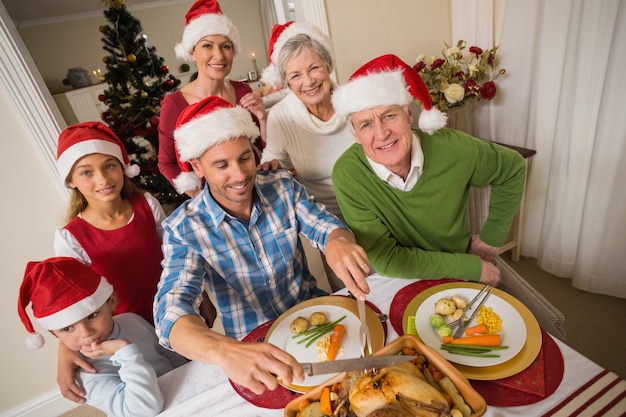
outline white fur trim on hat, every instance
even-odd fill
[[[187,162],[194,158],[198,158],[208,149],[220,143],[239,137],[247,137],[252,141],[260,135],[259,129],[253,121],[250,111],[238,106],[231,108],[220,108],[205,114],[198,116],[183,124],[174,131],[175,140],[180,162]]]
[[[191,191],[202,187],[202,182],[198,176],[193,172],[181,172],[177,177],[173,179],[173,183],[177,192],[180,194],[184,194],[189,191]]]
[[[306,34],[312,39],[318,42],[326,48],[334,61],[334,50],[332,42],[329,37],[325,34],[316,26],[307,22],[298,22],[296,21],[284,29],[274,43],[270,58],[270,64],[262,72],[261,82],[272,86],[276,86],[283,81],[280,75],[280,71],[277,65],[279,56],[286,43],[293,37],[300,34]]]
[[[404,106],[410,104],[415,99],[410,93],[407,86],[401,69],[391,71],[372,73],[357,78],[347,83],[336,88],[332,95],[332,101],[333,107],[338,116],[342,118],[346,118],[356,112],[376,107],[393,105]]]
[[[63,181],[68,177],[74,164],[81,158],[87,155],[98,153],[116,157],[125,168],[129,168],[124,165],[124,157],[121,148],[116,144],[110,141],[97,139],[92,139],[79,142],[66,149],[57,160],[57,168],[60,176]]]
[[[101,308],[109,298],[113,292],[113,287],[105,278],[101,277],[100,285],[92,295],[72,304],[66,308],[44,317],[38,317],[37,319],[41,326],[48,330],[56,330],[61,329],[79,321]]]
[[[194,19],[185,26],[182,41],[176,44],[175,49],[177,58],[186,61],[192,61],[191,54],[195,45],[197,44],[199,40],[206,36],[217,35],[221,35],[230,39],[234,46],[234,55],[236,56],[241,49],[239,32],[231,20],[223,14],[204,14]]]

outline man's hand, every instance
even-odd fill
[[[481,240],[479,234],[475,234],[471,236],[471,238],[468,253],[473,254],[478,256],[485,261],[492,262],[497,255],[498,255],[499,249],[498,247],[491,246],[487,244]]]
[[[481,260],[482,266],[482,270],[479,282],[484,284],[488,284],[494,287],[498,286],[501,280],[501,272],[493,263]]]
[[[78,353],[67,348],[63,343],[59,343],[58,358],[57,381],[62,395],[67,399],[74,402],[82,404],[86,401],[85,397],[86,393],[76,382],[75,377],[75,369],[82,368],[85,372],[94,373],[98,371],[90,364]]]
[[[202,318],[194,315],[188,315],[180,318],[175,322],[171,330],[169,341],[173,349],[186,358],[220,366],[227,376],[233,381],[251,390],[256,394],[261,394],[267,389],[273,390],[277,388],[278,384],[277,378],[281,378],[285,384],[290,384],[295,380],[299,382],[304,381],[304,372],[301,366],[294,357],[273,345],[266,343],[244,343],[217,333],[207,328]]]
[[[342,281],[350,292],[358,299],[365,300],[366,296],[370,291],[366,278],[370,272],[368,256],[362,247],[357,244],[353,234],[346,229],[339,228],[330,233],[324,252],[328,265]]]
[[[231,380],[246,387],[258,395],[262,394],[267,389],[273,392],[278,386],[278,377],[285,384],[289,385],[295,380],[301,383],[304,379],[304,372],[301,366],[293,356],[269,343],[244,343],[230,339],[230,343],[226,343],[219,349],[222,353],[216,362]]]

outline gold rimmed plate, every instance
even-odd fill
[[[289,327],[292,321],[301,316],[308,318],[314,312],[324,312],[330,322],[346,316],[342,323],[345,327],[345,332],[342,340],[340,352],[335,359],[343,359],[358,358],[364,355],[359,338],[359,332],[360,324],[356,300],[342,296],[325,296],[308,300],[298,304],[285,312],[270,327],[265,338],[265,342],[273,344],[289,353],[302,363],[319,361],[317,350],[315,343],[306,348],[305,343],[298,344],[298,338],[294,339]],[[384,328],[376,312],[370,307],[366,305],[366,321],[370,332],[374,352],[382,348],[385,342]],[[333,377],[333,373],[328,375],[306,376],[303,382],[284,385],[288,389],[303,393],[311,390],[328,379]]]
[[[463,361],[464,359],[449,359],[468,379],[481,380],[491,380],[503,378],[516,374],[530,366],[537,356],[541,348],[541,330],[533,314],[518,300],[509,294],[495,288],[493,294],[499,302],[506,303],[506,307],[514,310],[516,314],[508,314],[513,319],[508,324],[503,322],[503,327],[512,333],[511,341],[515,343],[514,348],[517,352],[503,361],[485,366],[474,366],[463,363],[456,363],[455,360]],[[412,299],[407,306],[403,315],[403,329],[406,334],[409,316],[416,316],[415,324],[418,334],[423,342],[443,354],[445,352],[440,349],[441,339],[432,337],[433,331],[428,321],[429,313],[424,320],[424,309],[429,307],[423,302],[435,299],[440,292],[442,296],[455,291],[466,291],[466,289],[479,290],[484,286],[476,283],[469,283],[454,282],[439,285],[426,289]],[[434,313],[434,303],[432,303],[431,313]],[[514,332],[524,332],[523,336]],[[519,326],[514,325],[519,320]],[[416,317],[419,310],[420,314]]]

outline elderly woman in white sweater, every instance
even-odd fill
[[[334,87],[330,74],[333,70],[333,49],[330,39],[314,26],[308,23],[291,21],[283,25],[276,25],[273,29],[268,52],[270,64],[263,72],[262,81],[272,86],[282,83],[291,90],[283,99],[272,107],[267,118],[267,139],[260,166],[262,170],[275,169],[279,166],[295,171],[297,177],[311,195],[330,212],[343,220],[335,195],[331,175],[336,160],[355,140],[346,122],[336,115],[331,103],[331,94]],[[343,288],[343,284],[332,272],[323,260],[330,285],[333,290]]]

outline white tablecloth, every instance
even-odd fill
[[[563,380],[555,392],[546,399],[531,405],[515,407],[502,407],[488,406],[485,416],[491,417],[518,416],[526,417],[548,415],[558,417],[573,415],[581,407],[585,407],[581,416],[601,415],[606,416],[626,416],[626,381],[607,371],[568,346],[555,338],[564,358],[565,367]],[[268,409],[260,408],[249,403],[235,392],[225,374],[216,366],[193,361],[159,378],[159,383],[166,399],[164,411],[158,415],[162,417],[219,416],[256,416],[281,417],[285,414],[282,409]],[[368,299],[380,309],[384,314],[388,314],[394,295],[402,288],[416,280],[386,278],[375,274],[367,278],[372,291]],[[394,340],[399,336],[388,322],[387,342]],[[345,288],[336,294],[347,294]],[[602,412],[605,406],[609,409]]]

